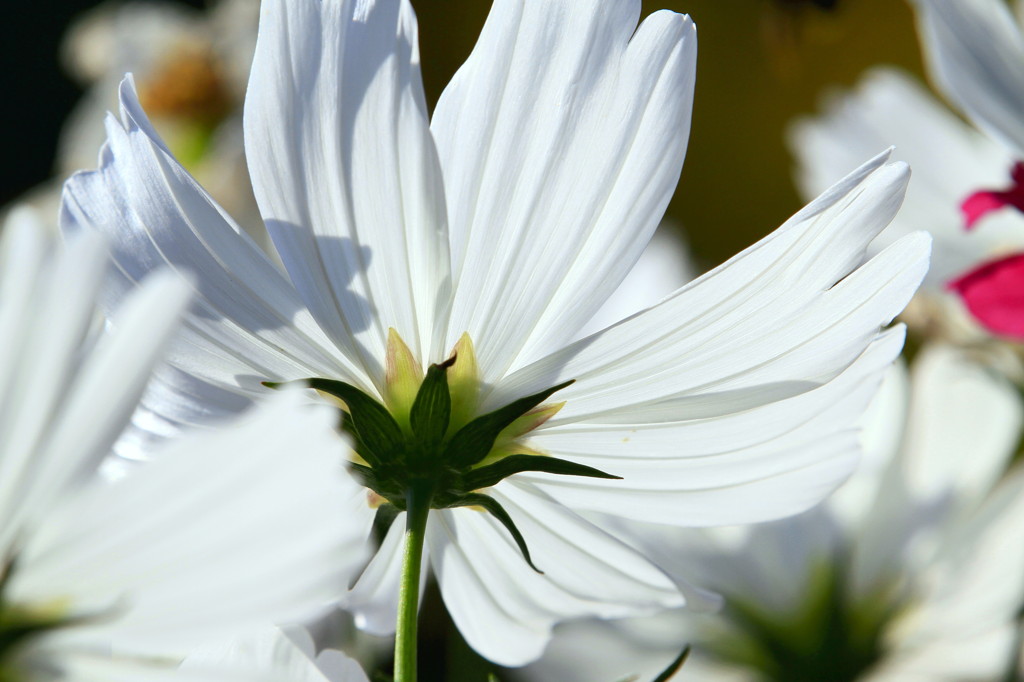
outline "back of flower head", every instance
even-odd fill
[[[796,513],[820,500],[851,472],[859,455],[853,426],[903,342],[901,329],[884,330],[916,288],[927,264],[928,239],[913,234],[866,262],[863,248],[888,223],[900,203],[909,171],[879,155],[853,172],[772,235],[646,310],[580,339],[575,336],[623,280],[649,240],[678,182],[687,141],[696,57],[696,30],[689,17],[662,10],[642,20],[639,0],[496,0],[476,48],[428,118],[419,71],[416,20],[409,1],[265,0],[245,112],[246,154],[261,209],[286,271],[277,270],[173,156],[151,126],[130,77],[121,84],[121,119],[110,116],[99,170],[77,174],[66,185],[61,225],[66,232],[100,231],[112,238],[123,274],[113,300],[132,290],[132,279],[162,263],[195,273],[199,297],[168,363],[185,378],[149,405],[169,422],[266,401],[272,388],[300,380],[346,403],[341,427],[356,438],[354,462],[367,492],[360,522],[379,507],[391,526],[348,599],[363,630],[398,635],[396,677],[416,680],[418,588],[429,564],[452,618],[473,649],[499,665],[520,666],[540,656],[557,621],[587,616],[616,617],[677,605],[712,606],[718,599],[673,580],[627,538],[616,538],[587,515],[600,509],[637,520],[686,526],[752,522]]]
[[[234,421],[194,431],[164,445],[150,463],[130,470],[113,482],[96,472],[123,428],[190,299],[190,284],[168,271],[153,274],[111,314],[105,329],[95,327],[97,303],[109,265],[104,240],[91,234],[74,235],[66,245],[54,244],[33,213],[24,208],[11,213],[0,238],[0,550],[4,563],[0,586],[0,677],[22,681],[135,679],[176,665],[196,644],[258,632],[269,624],[308,617],[339,597],[365,556],[343,511],[360,492],[341,465],[348,446],[333,428],[335,417],[331,409],[308,408],[301,396],[289,391]]]

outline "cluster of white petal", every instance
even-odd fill
[[[806,678],[808,666],[818,665],[816,678],[884,681],[1018,679],[1021,669],[1021,606],[1024,601],[1024,470],[1013,462],[1024,421],[1019,389],[992,370],[992,354],[978,355],[979,340],[995,343],[977,328],[953,338],[965,346],[931,343],[919,351],[909,373],[896,370],[871,410],[864,439],[865,458],[858,473],[826,503],[799,516],[759,526],[693,531],[631,525],[625,530],[643,541],[662,566],[718,592],[743,610],[696,616],[680,610],[649,619],[571,624],[559,629],[544,659],[524,672],[520,679],[587,680],[631,674],[653,675],[675,656],[684,641],[695,642],[697,650],[678,679],[750,680]],[[872,70],[854,92],[830,97],[823,115],[798,121],[791,133],[791,145],[799,163],[798,180],[808,198],[816,195],[869,150],[891,142],[916,171],[902,211],[868,250],[878,253],[903,235],[926,227],[935,237],[935,257],[926,285],[930,296],[941,296],[943,283],[984,261],[1024,246],[1024,219],[1013,206],[987,217],[983,230],[967,233],[959,205],[977,189],[1005,187],[1012,164],[1024,154],[1021,99],[1024,94],[1024,30],[1000,0],[916,0],[922,38],[937,83],[977,128],[956,117],[908,76],[889,67]],[[852,649],[875,637],[871,655],[854,674],[840,663],[836,649],[814,649],[824,634],[806,628],[829,626],[812,618],[836,617],[837,604],[820,604],[821,581],[842,576],[841,598],[860,640],[846,642]],[[772,627],[793,646],[789,659],[771,660],[765,633]],[[747,618],[752,611],[759,620],[755,629]]]
[[[463,333],[473,338],[482,374],[481,411],[573,379],[577,382],[557,395],[566,407],[532,435],[530,447],[624,477],[623,482],[518,474],[487,491],[515,518],[544,574],[530,571],[502,524],[470,508],[434,510],[428,523],[428,555],[449,610],[472,646],[495,662],[518,666],[539,656],[557,620],[585,616],[624,616],[682,604],[713,606],[717,599],[667,575],[640,551],[581,516],[590,510],[684,527],[749,522],[795,514],[825,497],[853,470],[859,454],[858,420],[902,344],[902,329],[882,330],[908,301],[927,269],[928,237],[910,234],[868,260],[865,250],[893,217],[902,201],[909,169],[880,155],[828,190],[767,238],[652,307],[581,339],[579,332],[623,280],[651,238],[678,180],[689,130],[697,36],[690,18],[663,10],[639,23],[640,0],[495,1],[475,51],[450,83],[429,121],[420,81],[415,16],[406,1],[266,0],[245,107],[246,150],[256,198],[286,272],[282,273],[176,161],[144,115],[130,77],[121,86],[121,119],[110,116],[99,170],[74,176],[66,185],[61,226],[70,236],[99,230],[110,238],[116,270],[108,287],[112,302],[127,297],[149,270],[164,266],[191,274],[197,298],[135,420],[137,440],[122,443],[122,453],[137,457],[140,442],[243,410],[269,393],[261,382],[320,377],[350,382],[373,395],[382,395],[388,329],[396,329],[422,365],[443,360]],[[346,601],[367,629],[384,633],[394,627],[402,514]],[[351,512],[349,522],[366,532],[373,510]]]
[[[196,646],[210,639],[257,631],[268,624],[309,617],[339,597],[366,557],[362,530],[347,522],[347,508],[362,503],[362,491],[343,468],[349,445],[335,432],[336,413],[325,406],[309,406],[304,396],[286,392],[229,425],[188,434],[160,448],[149,465],[128,469],[112,480],[97,471],[127,421],[190,299],[188,284],[170,273],[152,274],[109,315],[105,329],[96,330],[96,307],[108,265],[105,242],[94,234],[76,235],[65,248],[50,244],[46,232],[28,212],[15,212],[5,226],[0,249],[0,548],[6,567],[3,590],[4,627],[55,619],[63,624],[26,640],[15,661],[5,656],[4,670],[18,670],[18,679],[142,680],[149,669],[176,664]]]
[[[849,612],[862,614],[894,607],[893,616],[880,622],[878,658],[858,674],[856,680],[891,681],[951,679],[1000,680],[1012,666],[1018,634],[1018,609],[1024,598],[1024,524],[1024,479],[1019,472],[1004,479],[1003,472],[1015,452],[1024,417],[1024,408],[1014,386],[971,361],[958,349],[938,346],[924,352],[908,374],[899,367],[871,407],[865,433],[866,460],[862,469],[825,504],[796,517],[757,526],[694,531],[631,527],[633,532],[655,548],[668,569],[694,577],[783,631],[814,606],[823,569],[841,571]],[[744,636],[743,620],[733,620],[728,607],[723,614],[696,616],[679,611],[650,619],[607,624],[589,623],[562,627],[544,659],[521,674],[521,680],[591,680],[637,673],[652,676],[676,655],[685,641],[697,648],[678,679],[755,680],[787,672],[727,658]],[[822,674],[836,661],[818,660]],[[806,663],[817,653],[806,649]]]

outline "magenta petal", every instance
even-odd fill
[[[1002,208],[1007,205],[1005,193],[1001,192],[983,190],[973,193],[961,203],[960,209],[964,219],[966,230],[972,230],[976,222],[989,213]]]
[[[1009,206],[1024,212],[1024,162],[1016,162],[1011,170],[1012,185],[1005,190],[982,190],[975,192],[966,198],[959,206],[965,222],[965,229],[970,230],[974,227],[975,223],[990,212]]]
[[[947,287],[959,294],[967,308],[984,327],[996,334],[1024,342],[1024,253],[1019,253],[1008,257],[987,263],[950,282]]]

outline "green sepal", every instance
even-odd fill
[[[668,682],[682,667],[689,656],[691,651],[691,646],[687,644],[677,658],[672,661],[667,668],[658,675],[652,682]]]
[[[383,543],[390,528],[396,519],[400,510],[390,502],[381,505],[377,508],[372,525],[372,534],[378,545]]]
[[[489,487],[514,474],[528,472],[540,472],[554,474],[620,480],[619,476],[612,475],[594,468],[566,460],[549,456],[518,454],[505,457],[492,464],[471,471],[464,476],[463,480],[466,490],[473,490]]]
[[[417,393],[410,412],[410,423],[412,431],[427,447],[436,447],[442,440],[448,428],[451,414],[451,400],[447,378],[447,371],[454,363],[456,358],[454,355],[443,363],[431,365]]]
[[[395,500],[401,501],[404,497],[404,490],[386,479],[381,477],[377,469],[354,462],[348,464],[351,471],[355,476],[363,485],[386,499],[393,504]]]
[[[314,389],[327,393],[338,398],[344,402],[348,409],[344,425],[356,440],[356,452],[374,468],[384,462],[399,462],[404,450],[404,439],[399,425],[383,405],[356,387],[341,381],[316,378],[301,379],[297,383],[303,383]],[[283,384],[271,382],[263,382],[267,387],[276,388]]]
[[[0,618],[0,657],[6,659],[10,658],[10,653],[32,639],[55,630],[68,627],[87,620],[83,617],[76,619],[49,619],[33,620],[28,615],[26,620],[19,621],[17,615]]]
[[[476,493],[468,493],[449,505],[451,507],[480,506],[497,519],[509,532],[515,541],[528,565],[539,574],[544,573],[534,565],[524,538],[505,509],[493,498],[487,495]]]
[[[362,482],[364,486],[379,493],[380,484],[373,468],[352,461],[349,465],[350,469],[356,476],[356,478]]]
[[[87,615],[75,615],[67,616],[56,613],[35,612],[7,601],[6,594],[12,575],[16,572],[17,556],[10,556],[0,569],[0,661],[9,661],[12,657],[10,653],[38,637],[45,635],[53,631],[83,624],[99,622],[117,614],[113,607],[105,611]],[[5,679],[4,674],[11,672],[4,666],[0,666],[0,682]],[[21,679],[21,675],[7,679]]]
[[[469,467],[484,459],[491,450],[500,432],[521,416],[525,414],[556,392],[572,384],[574,379],[533,395],[516,400],[494,411],[476,418],[462,428],[454,435],[444,451],[444,460],[457,468]]]

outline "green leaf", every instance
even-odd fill
[[[566,460],[548,456],[519,454],[509,456],[499,460],[493,464],[473,470],[466,474],[463,479],[466,490],[474,490],[489,487],[514,474],[532,471],[563,475],[621,480],[621,477],[612,475],[591,467]]]
[[[400,457],[404,447],[404,440],[399,425],[384,406],[359,389],[344,382],[325,379],[312,378],[302,380],[311,387],[334,396],[344,401],[348,408],[349,424],[357,441],[357,452],[368,462],[375,467],[384,462],[393,462]]]
[[[503,429],[541,403],[554,393],[572,384],[571,380],[536,394],[516,400],[490,413],[478,417],[462,428],[453,436],[446,449],[444,456],[446,461],[459,468],[468,467],[484,459],[492,448],[497,437]]]
[[[691,651],[691,646],[687,644],[677,658],[660,674],[651,682],[667,682],[680,670],[687,659]]]
[[[536,567],[532,560],[524,538],[505,509],[493,498],[487,495],[475,493],[468,493],[455,502],[448,506],[453,507],[479,506],[483,508],[498,520],[509,531],[520,550],[525,560],[531,568],[539,574],[543,574],[543,571]]]
[[[419,388],[410,412],[410,423],[413,433],[429,447],[439,445],[447,430],[451,413],[451,400],[447,378],[447,371],[454,363],[457,357],[453,356],[445,362],[431,365],[428,369],[427,374]]]

